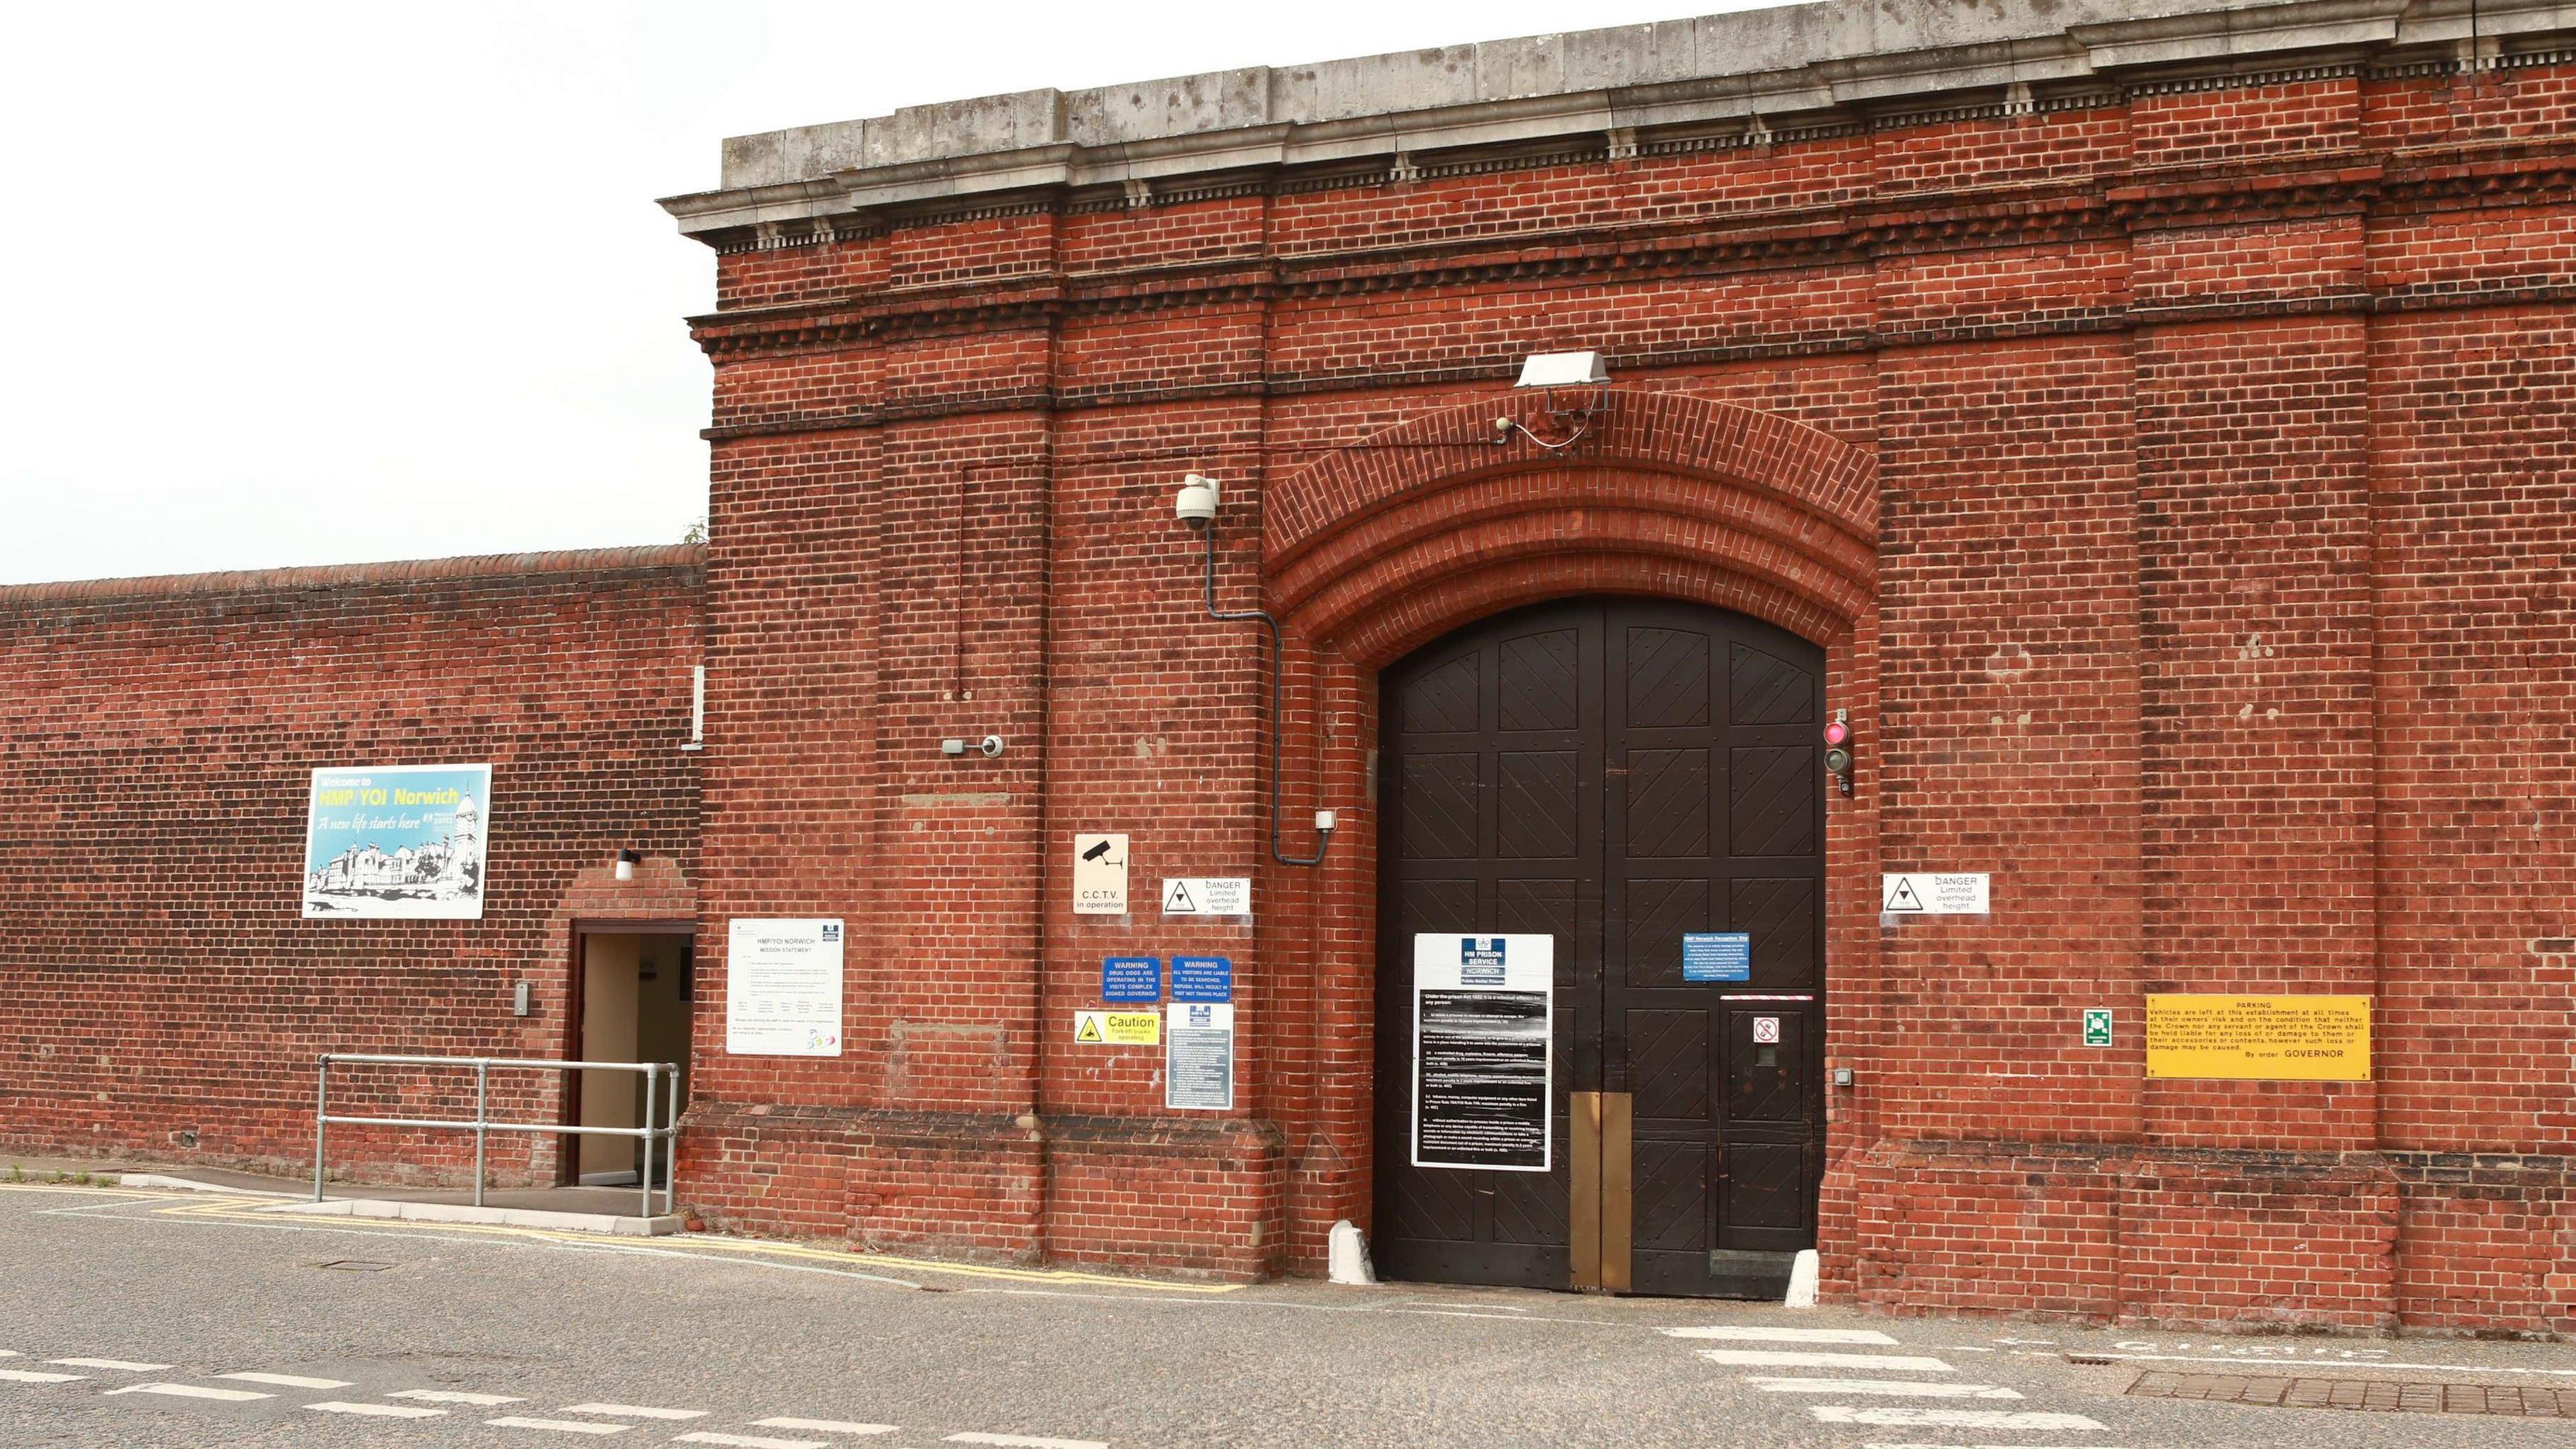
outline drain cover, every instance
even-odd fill
[[[383,1271],[396,1265],[389,1262],[370,1260],[343,1259],[323,1261],[315,1266],[324,1269],[359,1272]]]
[[[2576,1390],[2542,1385],[2497,1385],[2298,1376],[2203,1374],[2150,1371],[2142,1374],[2126,1392],[2131,1396],[2284,1407],[2412,1413],[2437,1413],[2529,1418],[2576,1418]]]

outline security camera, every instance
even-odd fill
[[[979,746],[980,752],[986,758],[999,758],[1005,751],[1005,742],[1001,736],[993,734],[989,734],[982,739]]]
[[[1179,520],[1194,529],[1206,527],[1215,519],[1219,497],[1219,483],[1215,480],[1192,472],[1187,476],[1175,499],[1175,513]]]

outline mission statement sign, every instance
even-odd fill
[[[1414,949],[1414,1126],[1411,1161],[1417,1167],[1542,1172],[1550,1170],[1553,935],[1542,934],[1483,937],[1428,933],[1416,935]]]

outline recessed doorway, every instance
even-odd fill
[[[693,937],[675,930],[585,929],[576,936],[573,1051],[583,1061],[676,1063],[680,1073],[679,1101],[685,1108],[693,995]],[[592,1071],[576,1073],[567,1095],[566,1120],[580,1126],[635,1127],[644,1123],[645,1077],[641,1073]],[[583,1133],[572,1138],[565,1178],[587,1186],[636,1185],[648,1169],[659,1183],[662,1157],[647,1154],[642,1139]],[[654,1126],[666,1126],[669,1097],[663,1094],[653,1105]]]
[[[1824,894],[1823,651],[1753,618],[1693,605],[1637,598],[1554,602],[1485,621],[1421,649],[1383,672],[1374,1261],[1388,1278],[1708,1296],[1778,1297],[1797,1251],[1813,1246],[1823,1162]],[[1543,1171],[1428,1165],[1416,1145],[1417,1067],[1475,1084],[1505,1077],[1450,1048],[1426,1055],[1415,1040],[1417,936],[1446,936],[1450,957],[1499,951],[1499,937],[1554,937],[1546,1124],[1525,1123],[1527,1137],[1553,1143]],[[1513,1109],[1504,1089],[1488,1085],[1463,1096],[1499,1115]],[[1421,998],[1455,1014],[1446,984]]]

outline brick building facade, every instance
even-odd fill
[[[1805,1004],[1821,1143],[1799,1205],[1831,1299],[1900,1312],[1997,1311],[2129,1320],[2544,1330],[2575,1324],[2576,886],[2576,490],[2576,36],[2539,0],[2098,0],[1987,9],[1847,2],[1077,93],[1033,92],[728,141],[723,189],[664,203],[715,255],[718,309],[691,324],[714,364],[712,538],[704,561],[705,742],[695,775],[657,740],[638,814],[567,794],[562,857],[504,931],[417,928],[387,940],[542,961],[574,868],[649,816],[693,892],[699,991],[680,1194],[711,1222],[915,1249],[1242,1276],[1320,1270],[1331,1225],[1441,1209],[1390,1196],[1405,1162],[1392,976],[1410,931],[1512,931],[1511,890],[1413,920],[1390,802],[1440,788],[1427,737],[1487,770],[1459,794],[1482,881],[1514,880],[1510,824],[1561,755],[1571,828],[1560,944],[1560,1119],[1739,1086],[1726,1061],[1677,1088],[1598,1003],[1677,987],[1599,862],[1643,857],[1639,763],[1604,764],[1602,734],[1646,720],[1635,671],[1542,748],[1487,691],[1446,736],[1403,694],[1443,665],[1603,637],[1716,640],[1739,664],[1687,730],[1851,724],[1859,762],[1846,797],[1807,748],[1689,735],[1665,757],[1732,760],[1709,816],[1723,838],[1761,768],[1796,785],[1767,858],[1795,910],[1710,904],[1686,928],[1753,926],[1756,1000]],[[2151,995],[2368,996],[2374,1069],[2355,1082],[2151,1078],[2139,1024]],[[1237,1083],[1229,1111],[1168,1110],[1162,1053],[1077,1044],[1073,1013],[1101,1005],[1105,956],[1230,958]],[[1459,1240],[1626,1283],[1609,1242],[1721,1257],[1726,1168],[1710,1166],[1701,1203],[1454,1183]],[[727,1051],[727,922],[774,916],[847,922],[843,1050],[825,1058]],[[533,700],[485,729],[611,753],[686,713],[665,693],[594,711]],[[1260,629],[1206,617],[1200,538],[1171,512],[1185,473],[1215,476],[1218,602],[1281,619],[1287,681],[1275,722]],[[77,1133],[158,1144],[159,1115],[58,1067],[36,1103]],[[1991,913],[1911,920],[1881,913],[1884,871],[1987,872]],[[1124,833],[1142,896],[1123,917],[1073,911],[1074,835]],[[176,651],[230,623],[139,603],[140,677],[202,678]],[[1252,877],[1249,919],[1166,918],[1149,894],[1163,876]],[[1510,385],[1526,354],[1601,352],[1610,389],[1552,399]],[[93,627],[32,604],[8,626],[86,672]],[[647,608],[655,690],[695,643],[673,592]],[[13,895],[61,880],[23,815],[1,853]],[[1340,816],[1320,867],[1275,860],[1313,847],[1311,809]],[[1678,1149],[1639,1126],[1621,1172]],[[119,767],[81,755],[49,800]],[[2084,1044],[2083,1009],[2113,1012],[2111,1045]],[[260,911],[218,890],[192,910]]]

